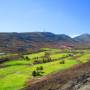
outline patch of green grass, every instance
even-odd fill
[[[36,69],[37,67],[42,66],[43,66],[44,70],[44,71],[43,75],[47,75],[48,74],[56,71],[65,69],[70,67],[74,65],[75,64],[77,64],[77,62],[73,60],[71,61],[67,61],[65,62],[67,63],[63,64],[58,63],[61,61],[49,62],[51,63],[40,64],[32,66],[25,66],[27,65],[23,66],[13,66],[1,69],[0,70],[0,90],[18,90],[24,86],[25,82],[25,80],[26,82],[28,78],[32,78],[32,71]]]
[[[27,56],[32,59],[35,57],[39,57],[44,56],[45,52],[40,52],[38,53],[26,55],[24,56]]]
[[[0,90],[18,90],[22,88],[22,86],[24,86],[27,76],[26,76],[22,74],[17,74],[19,75],[15,74],[12,74],[8,75],[5,77],[1,79],[0,80]]]
[[[89,61],[90,59],[90,54],[88,53],[85,54],[80,56],[82,57],[79,58],[80,61],[84,63]]]
[[[56,59],[61,58],[69,54],[65,53],[60,53],[58,54],[54,54],[50,56],[52,59]]]
[[[77,64],[78,64],[77,60],[79,60],[83,62],[83,63],[88,61],[88,60],[90,56],[89,52],[88,51],[84,51],[84,54],[81,55],[80,53],[77,53],[74,55],[79,56],[76,61],[72,56],[65,58],[64,57],[65,64],[60,64],[60,61],[62,60],[59,60],[51,62],[39,64],[33,65],[31,65],[33,62],[34,61],[33,58],[38,57],[44,56],[45,52],[41,52],[27,55],[24,56],[27,56],[31,59],[29,60],[24,60],[24,59],[9,61],[2,64],[8,67],[0,68],[0,90],[18,90],[24,87],[25,83],[28,79],[28,78],[31,79],[33,78],[32,73],[34,69],[35,71],[37,67],[43,66],[43,68],[44,74],[43,72],[42,76],[52,73],[57,72],[57,71],[66,69],[71,67]],[[59,50],[53,49],[48,49],[50,48],[46,49],[50,52],[51,52],[50,56],[52,59],[56,59],[61,58],[68,55],[70,53],[55,53]]]
[[[3,65],[11,65],[9,66],[18,65],[26,65],[29,64],[27,65],[31,64],[31,63],[30,59],[29,61],[23,60],[12,60],[14,61],[9,61],[4,63]]]

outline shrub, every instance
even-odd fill
[[[32,76],[35,76],[33,77],[37,76],[37,71],[34,70],[32,73]]]
[[[43,70],[43,66],[40,66],[40,70]]]
[[[59,62],[61,63],[59,64],[65,64],[65,61],[63,60]]]
[[[43,70],[43,66],[39,66],[41,67],[37,67],[36,70],[38,71],[39,70]]]
[[[25,58],[26,60],[30,60],[30,59],[27,55]]]
[[[37,67],[36,70],[35,69],[32,73],[32,76],[41,76],[43,74],[41,73],[45,73],[43,71],[43,67],[41,66],[39,67]]]

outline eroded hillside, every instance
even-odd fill
[[[75,66],[70,69],[62,71],[63,72],[58,72],[54,74],[46,76],[36,80],[37,79],[33,80],[28,81],[27,85],[28,84],[29,85],[25,88],[23,89],[26,90],[90,90],[90,86],[89,88],[90,82],[90,62],[87,63]]]

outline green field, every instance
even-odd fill
[[[68,52],[63,52],[60,50],[54,49],[44,48],[41,50],[45,50],[37,53],[35,53],[22,56],[25,58],[21,58],[17,60],[13,60],[5,62],[0,65],[4,66],[0,68],[0,90],[18,90],[24,87],[26,82],[30,79],[34,78],[34,77],[33,75],[32,77],[32,72],[38,67],[42,66],[43,68],[43,74],[42,72],[41,76],[36,76],[35,78],[37,78],[52,73],[54,73],[60,70],[64,70],[73,66],[77,64],[84,63],[89,61],[90,53],[90,51],[88,50],[84,50],[82,51],[83,53],[82,52],[81,54],[81,50],[73,50],[73,52],[68,50],[66,51]],[[44,64],[44,62],[43,59],[45,55],[45,53],[48,53],[51,59],[51,61],[47,61],[46,58],[44,59],[46,60]],[[35,61],[41,61],[38,63],[34,64]],[[61,64],[62,61],[64,61],[64,64]],[[27,56],[30,59],[26,59]]]

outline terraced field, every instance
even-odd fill
[[[77,64],[84,63],[89,61],[90,53],[90,51],[88,50],[74,50],[70,51],[72,50],[67,50],[63,51],[55,49],[43,48],[41,52],[25,55],[23,55],[20,59],[16,60],[12,60],[5,62],[1,63],[0,66],[1,67],[0,70],[0,90],[17,90],[22,89],[25,85],[25,83],[29,80],[27,79],[39,78],[45,75],[49,74],[54,73],[60,70],[64,70],[69,68]],[[39,74],[41,75],[34,76],[32,75],[33,71],[34,71],[38,68],[36,67],[43,67],[43,73]]]

